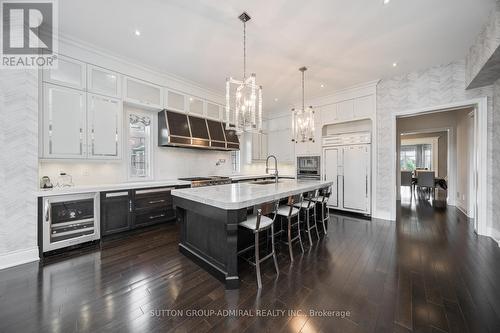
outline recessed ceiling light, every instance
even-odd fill
[[[383,3],[384,5],[389,4],[390,0],[383,0]]]
[[[392,66],[395,67],[399,66],[398,65],[398,63],[397,62],[393,62]]]
[[[278,98],[274,98],[274,100],[276,103],[279,99]]]
[[[138,36],[142,35],[141,34],[141,32],[140,31],[136,29],[135,31],[135,35]]]
[[[323,88],[326,86],[323,84],[321,84],[320,87]]]

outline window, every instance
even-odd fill
[[[415,145],[402,145],[400,151],[400,164],[401,170],[409,171],[413,171],[418,168],[419,169],[423,169],[432,170],[433,165],[432,164],[433,155],[432,150],[432,144],[417,144]]]
[[[232,151],[231,154],[231,159],[232,169],[233,173],[237,173],[240,172],[240,151]]]
[[[146,115],[142,115],[138,113],[130,113],[128,119],[128,160],[129,179],[146,179],[151,178],[151,117]]]

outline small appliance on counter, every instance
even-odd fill
[[[70,187],[74,186],[73,182],[72,181],[72,176],[64,172],[61,172],[58,178],[57,185],[59,187]]]
[[[41,179],[40,184],[40,188],[43,189],[48,189],[53,188],[53,184],[51,182],[49,177],[47,176],[43,176]]]

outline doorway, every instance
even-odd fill
[[[457,115],[461,111],[466,117],[462,127],[458,130],[456,125],[450,126],[440,123],[427,121],[428,131],[444,130],[448,132],[449,149],[447,161],[448,161],[446,204],[459,207],[474,223],[474,230],[479,234],[485,235],[487,233],[486,222],[487,211],[486,198],[487,178],[486,180],[487,142],[487,98],[481,98],[466,102],[447,105],[439,107],[405,111],[393,115],[394,153],[395,159],[393,164],[395,177],[393,195],[395,206],[399,198],[401,170],[400,137],[401,131],[398,131],[398,123],[400,119],[430,115],[438,116],[447,112]],[[460,162],[464,168],[457,167],[457,158],[464,159],[465,163]],[[462,147],[465,145],[471,149],[458,148],[457,144]],[[466,181],[462,182],[465,171]],[[461,184],[456,183],[459,176]],[[462,135],[468,131],[470,135]]]

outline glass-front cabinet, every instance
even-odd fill
[[[128,116],[128,175],[130,180],[151,179],[152,175],[151,164],[151,159],[152,139],[151,135],[152,131],[152,116],[146,113],[136,112],[130,112]]]

